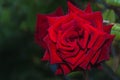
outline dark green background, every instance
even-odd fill
[[[65,13],[67,11],[67,7],[66,0],[0,0],[0,80],[60,80],[61,76],[54,76],[53,72],[49,69],[49,64],[45,62],[41,62],[40,59],[42,56],[44,52],[34,41],[35,24],[36,20],[36,14],[40,13],[44,14],[52,12],[59,6],[63,6],[62,7]],[[112,33],[116,35],[117,36],[114,41],[112,51],[113,49],[113,53],[111,56],[111,60],[107,62],[107,67],[105,64],[104,66],[104,70],[100,70],[94,69],[89,72],[89,79],[92,80],[119,80],[120,74],[119,59],[120,51],[120,36],[119,38],[120,32],[120,15],[119,17],[120,9],[120,0],[70,0],[82,9],[84,9],[87,3],[90,2],[94,11],[98,10],[102,11],[104,19],[109,21],[110,23],[114,23],[115,25],[112,31]],[[83,76],[81,72],[75,72],[77,73],[72,73],[68,75],[71,79],[72,80],[84,80]]]

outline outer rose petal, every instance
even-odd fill
[[[106,56],[106,60],[109,58],[109,52],[111,51],[109,49],[110,49],[110,45],[113,39],[113,37],[112,36],[110,36],[111,38],[109,39],[106,38],[106,40],[105,40],[104,44],[102,46],[97,52],[90,62],[91,61],[92,64],[95,64],[97,61],[99,61],[99,56],[103,55],[102,56]],[[107,36],[106,36],[107,37]],[[109,37],[108,38],[109,38]],[[107,55],[106,55],[107,54]]]
[[[59,56],[58,57],[57,52],[56,45],[53,43],[52,42],[49,37],[50,36],[46,36],[44,39],[45,43],[46,42],[50,56],[50,64],[62,63],[63,62]]]
[[[59,16],[63,15],[63,12],[60,6],[58,9],[57,7],[57,10],[53,13],[45,15],[41,14],[38,14],[37,17],[36,29],[35,34],[35,41],[36,43],[44,48],[46,48],[46,46],[44,42],[43,43],[43,39],[47,33],[47,29],[49,28],[48,19],[47,21],[47,16]]]
[[[44,54],[43,58],[41,59],[44,61],[49,61],[50,57],[50,55],[47,50]]]
[[[87,67],[91,59],[92,59],[93,56],[94,56],[97,50],[102,46],[103,43],[104,43],[105,39],[104,36],[101,36],[96,42],[94,45],[81,59],[79,59],[79,61],[75,65],[81,65],[81,66],[83,69],[87,69]],[[83,64],[85,64],[83,65]],[[82,65],[81,64],[82,64]]]
[[[66,58],[65,61],[69,63],[69,67],[70,66],[72,70],[76,68],[78,65],[79,64],[77,64],[79,60],[83,57],[86,51],[87,50],[82,50],[80,51],[79,51],[78,55],[75,56],[70,58]]]
[[[44,48],[46,47],[44,42],[43,41],[44,36],[47,34],[47,30],[49,27],[47,19],[45,15],[38,14],[37,17],[36,29],[35,34],[35,41],[36,43]]]
[[[64,64],[60,64],[60,66],[64,74],[65,75],[71,72],[71,70],[69,66],[65,63]]]
[[[60,18],[56,17],[49,17],[48,15],[47,19],[48,19],[49,26],[51,26]]]
[[[55,75],[59,75],[63,73],[62,69],[60,68],[58,68],[55,73]]]
[[[111,35],[108,39],[105,44],[101,49],[101,54],[98,59],[97,62],[98,63],[102,62],[102,61],[110,59],[109,58],[110,53],[109,55],[110,51],[110,46],[114,38],[114,35]]]
[[[67,2],[68,6],[68,11],[71,12],[79,12],[79,14],[84,14],[84,12],[78,8],[74,6],[74,5],[69,2]]]
[[[92,25],[99,30],[103,30],[103,20],[101,12],[96,12],[92,13],[86,17],[88,17],[88,21],[89,19],[91,23],[92,20]]]
[[[83,22],[76,16],[74,16],[74,19],[75,17],[78,22],[79,26],[82,26],[80,27],[86,30],[91,32],[91,38],[88,44],[88,48],[91,48],[94,43],[95,41],[96,43],[96,41],[99,36],[99,34],[101,34],[105,33],[100,31],[96,28],[95,28],[89,24]],[[80,22],[79,23],[79,21],[80,21]],[[85,27],[86,26],[88,27]]]
[[[110,33],[111,31],[111,27],[112,29],[113,25],[105,25],[103,28],[105,32]]]
[[[77,9],[76,7],[72,7],[73,5],[69,3],[68,4],[68,5],[71,11],[77,15],[79,15],[76,17],[80,17],[81,20],[81,16],[84,20],[85,18],[88,22],[89,20],[89,24],[91,22],[92,25],[96,28],[97,28],[101,30],[103,30],[103,26],[102,28],[103,24],[103,20],[101,12],[88,13],[84,13],[78,10]],[[89,5],[88,6],[89,8]]]
[[[97,61],[101,53],[101,49],[99,49],[96,53],[94,57],[92,58],[91,63],[94,65]]]
[[[64,73],[64,75],[66,75],[71,72],[71,68],[65,63],[61,63],[63,64],[59,64],[59,66],[55,73],[56,75],[60,75],[60,74]]]
[[[61,7],[58,7],[55,12],[49,15],[50,16],[54,16],[52,17],[56,16],[55,17],[64,15],[64,13]]]
[[[85,23],[75,15],[74,14],[74,18],[78,21],[78,25],[86,31],[88,31],[90,33],[91,37],[91,38],[88,44],[88,48],[91,48],[94,43],[99,36],[98,34],[101,32],[97,31],[98,30],[94,28],[89,24]],[[79,23],[79,21],[80,21],[80,22]],[[88,27],[85,27],[86,26]]]
[[[84,11],[87,13],[92,13],[92,9],[90,3],[88,3],[86,9]]]
[[[96,12],[83,15],[76,14],[78,15],[78,16],[83,18],[84,19],[85,19],[90,22],[93,27],[98,29],[97,30],[99,29],[101,32],[103,29],[103,20],[101,12],[98,11]]]

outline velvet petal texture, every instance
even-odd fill
[[[103,25],[103,20],[101,12],[97,11],[98,12],[93,12],[91,7],[89,3],[84,11],[81,10],[69,2],[68,3],[68,13],[65,15],[63,15],[63,13],[61,9],[59,8],[53,13],[48,15],[44,15],[38,14],[37,18],[37,22],[35,36],[36,43],[41,46],[46,50],[44,55],[42,59],[43,61],[47,61],[52,65],[57,65],[57,67],[55,73],[55,74],[60,75],[58,74],[63,74],[65,75],[71,72],[79,70],[89,70],[92,68],[101,68],[101,63],[109,59],[111,44],[114,38],[114,35],[111,35],[110,33],[112,26],[113,25]]]
[[[46,48],[46,45],[43,40],[44,36],[48,33],[47,30],[49,27],[49,25],[47,17],[51,16],[52,17],[56,17],[64,15],[63,14],[62,8],[60,7],[58,8],[57,8],[55,12],[48,14],[37,14],[37,18],[36,22],[37,20],[36,25],[35,38],[35,42],[40,46],[44,48]]]

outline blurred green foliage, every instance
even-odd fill
[[[44,13],[49,13],[55,10],[58,6],[62,6],[62,7],[65,13],[67,9],[66,0],[0,0],[0,65],[0,80],[60,80],[60,78],[59,76],[55,76],[49,68],[49,64],[41,62],[40,59],[42,56],[44,51],[39,47],[35,44],[34,39],[34,34],[36,18],[36,14],[41,13],[46,14]],[[110,23],[114,23],[115,25],[112,30],[112,34],[114,34],[116,35],[115,42],[120,46],[120,18],[117,14],[117,12],[113,9],[115,8],[110,8],[108,7],[109,5],[113,7],[120,7],[120,0],[75,0],[70,0],[72,1],[83,10],[88,2],[88,1],[91,2],[93,10],[100,10],[103,12],[103,16],[106,21],[107,19]],[[104,71],[96,70],[98,69],[93,69],[93,70],[89,72],[89,74],[90,80],[115,80],[117,78],[111,78],[111,76]],[[81,72],[75,72],[77,73],[72,73],[68,75],[71,79],[72,80],[76,80],[83,79],[82,74]],[[120,72],[120,68],[118,65],[118,69],[119,71],[115,72],[116,75],[113,77],[120,77]],[[110,57],[112,58],[110,62],[107,63],[108,65],[113,63],[114,57]],[[120,54],[117,50],[116,54],[119,55]],[[120,47],[119,46],[116,50],[120,49]],[[115,63],[118,64],[120,63]],[[117,43],[116,41],[117,39]]]
[[[103,19],[106,20],[110,21],[110,23],[114,23],[116,19],[115,18],[115,12],[112,10],[109,9],[103,12]]]
[[[120,0],[106,0],[106,3],[110,5],[117,6],[119,6],[120,8]]]

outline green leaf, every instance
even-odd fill
[[[112,10],[109,9],[104,12],[103,13],[103,19],[106,20],[110,21],[110,23],[114,23],[116,19],[115,16],[115,12]]]
[[[120,4],[120,0],[105,0],[106,3],[113,6],[118,6],[119,8]]]
[[[120,42],[120,24],[115,24],[112,29],[111,33],[115,35],[115,40],[119,40]]]

